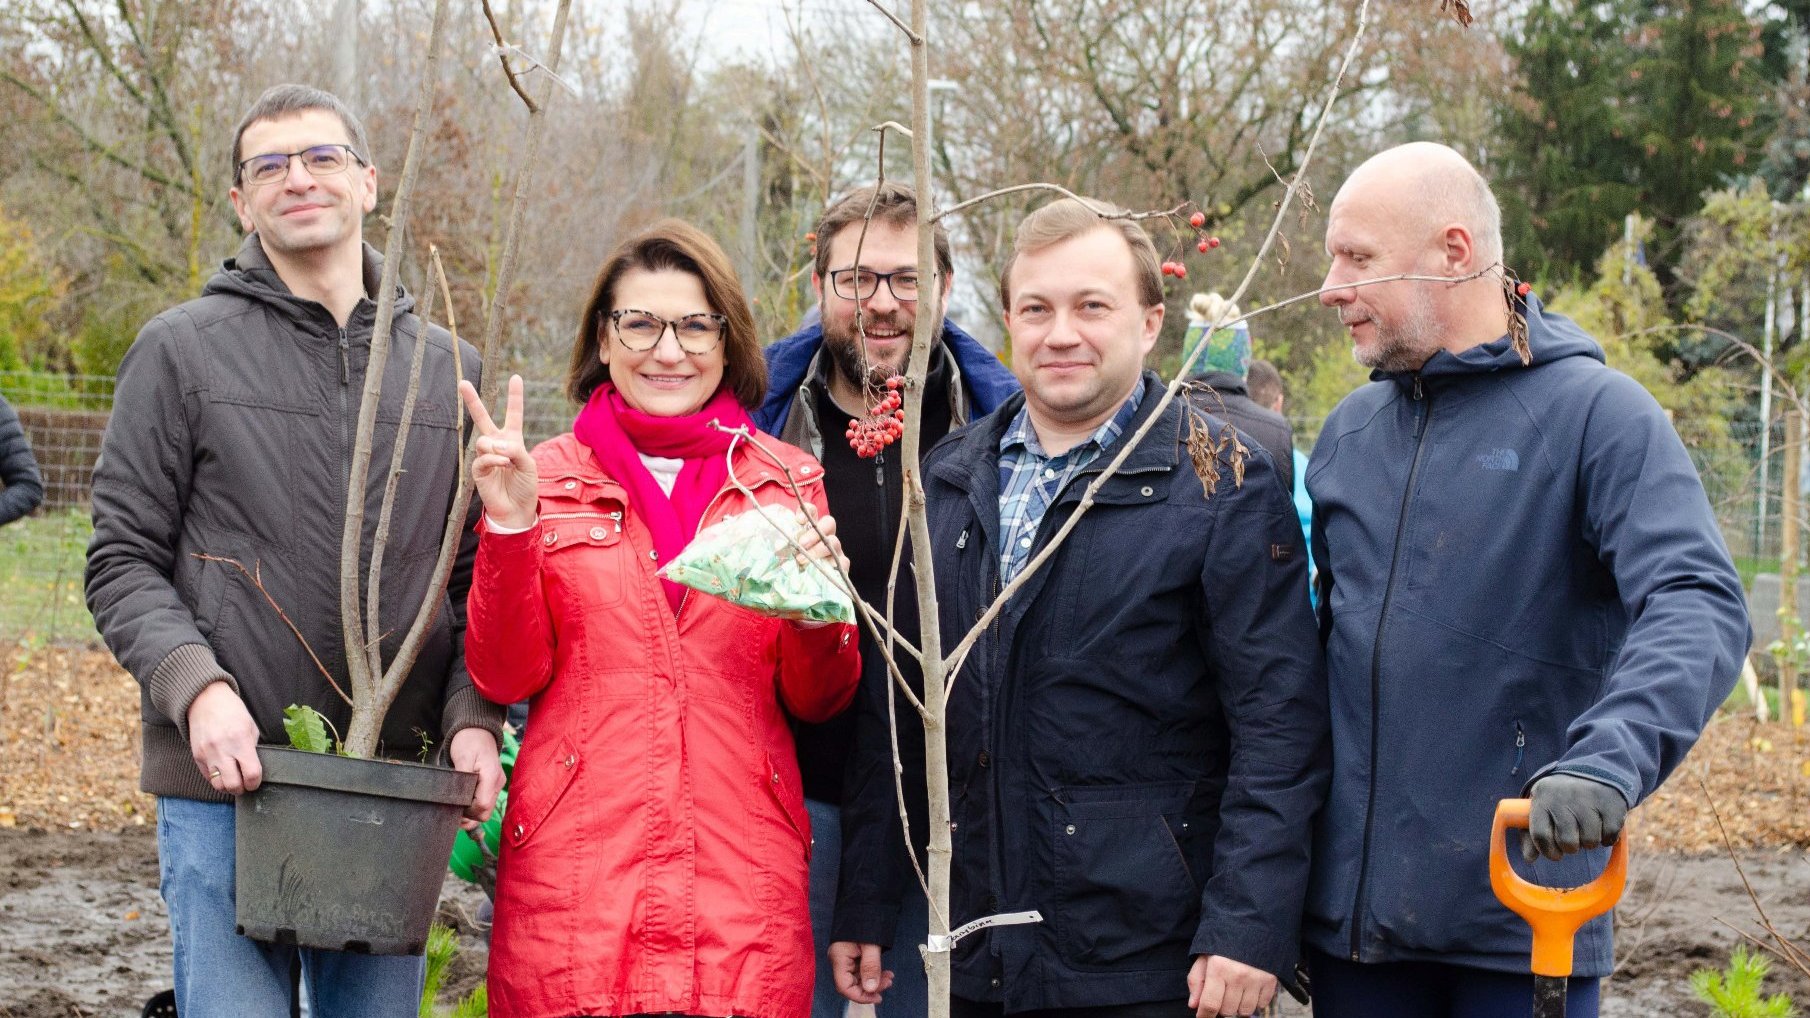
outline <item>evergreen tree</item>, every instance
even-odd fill
[[[1619,233],[1622,217],[1636,210],[1656,221],[1649,257],[1662,284],[1671,285],[1680,225],[1699,208],[1704,192],[1757,171],[1773,85],[1767,68],[1783,69],[1783,59],[1768,60],[1767,36],[1738,0],[1542,0],[1530,7],[1517,38],[1508,47],[1521,75],[1521,88],[1502,115],[1502,135],[1506,144],[1497,178],[1502,186],[1510,263],[1525,275],[1562,281],[1575,279]]]

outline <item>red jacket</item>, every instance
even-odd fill
[[[482,536],[469,601],[466,661],[479,692],[501,703],[532,697],[530,730],[514,770],[504,829],[488,977],[490,1013],[498,1018],[548,1018],[664,1011],[763,1018],[807,1018],[814,970],[807,898],[810,834],[786,712],[806,721],[824,721],[845,707],[855,693],[860,659],[852,625],[801,628],[693,591],[676,617],[657,580],[651,536],[588,448],[568,434],[537,447],[540,522],[524,534]],[[796,504],[774,464],[746,448],[737,451],[735,472],[763,503]],[[762,435],[762,443],[785,459],[806,500],[824,506],[820,464],[799,450]],[[751,507],[746,496],[727,486],[706,513],[706,524]]]

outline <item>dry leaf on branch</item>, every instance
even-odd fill
[[[1466,0],[1440,0],[1439,10],[1440,14],[1448,14],[1462,26],[1468,28],[1474,19]]]

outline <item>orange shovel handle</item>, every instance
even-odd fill
[[[1492,889],[1503,904],[1526,920],[1533,930],[1532,972],[1539,976],[1566,977],[1572,973],[1574,935],[1582,925],[1612,909],[1621,896],[1626,882],[1628,832],[1625,828],[1614,845],[1605,871],[1589,884],[1570,890],[1537,885],[1519,876],[1510,867],[1506,843],[1507,829],[1528,829],[1531,803],[1529,799],[1504,799],[1497,806],[1491,836],[1489,865]]]

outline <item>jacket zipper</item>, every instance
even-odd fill
[[[340,434],[342,478],[342,497],[340,502],[342,513],[350,496],[350,471],[352,450],[348,440],[349,391],[350,381],[349,354],[349,338],[347,329],[341,326],[338,330],[338,345],[342,368],[342,386],[339,394],[340,402],[339,428]]]
[[[1427,420],[1430,415],[1430,399],[1425,395],[1421,378],[1417,372],[1413,380],[1412,399],[1417,404],[1414,434],[1415,450],[1403,496],[1395,534],[1390,567],[1373,647],[1371,675],[1372,709],[1371,713],[1369,786],[1358,884],[1354,899],[1350,945],[1350,959],[1355,962],[1360,961],[1361,930],[1375,815],[1380,724],[1380,676],[1383,641],[1395,584],[1403,535],[1423,449]]]

